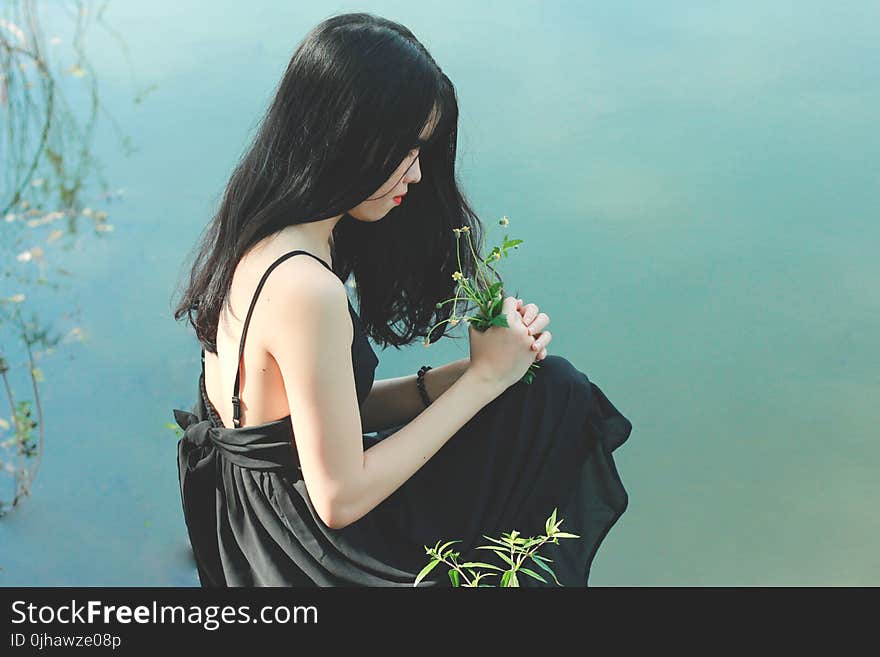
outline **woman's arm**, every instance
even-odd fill
[[[422,412],[425,408],[417,387],[417,374],[406,376],[376,380],[361,407],[361,413],[363,432],[368,433],[408,423]],[[451,387],[464,373],[471,361],[468,357],[432,368],[424,376],[425,386],[429,397],[432,402],[437,399]]]
[[[397,490],[473,417],[506,389],[503,383],[471,365],[449,388],[403,427],[366,450],[362,443],[362,425],[350,348],[354,335],[346,289],[338,278],[313,258],[290,259],[278,266],[288,273],[267,281],[260,313],[266,316],[260,320],[274,327],[263,340],[281,372],[290,410],[293,439],[304,483],[315,510],[327,528],[340,529],[358,520]]]

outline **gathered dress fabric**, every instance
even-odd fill
[[[628,438],[633,427],[591,380],[562,356],[547,355],[530,384],[518,381],[480,410],[400,487],[357,521],[336,530],[325,525],[313,506],[299,464],[290,416],[256,425],[227,428],[206,394],[203,350],[197,400],[191,412],[173,408],[174,418],[184,432],[178,443],[178,471],[184,519],[202,587],[302,586],[307,587],[362,587],[411,586],[430,558],[425,548],[454,539],[459,562],[478,561],[507,566],[493,551],[475,548],[514,529],[524,538],[545,533],[545,522],[555,507],[561,530],[580,536],[545,544],[536,554],[546,558],[562,586],[588,587],[591,564],[604,538],[627,508],[628,496],[611,454]],[[378,360],[354,308],[348,303],[354,330],[351,352],[358,403],[361,408],[371,388]],[[304,250],[286,252],[267,269],[255,291],[242,334],[239,353],[241,357],[251,312],[268,274],[286,258],[299,254],[311,256],[333,271],[326,262]],[[549,574],[527,561],[524,565],[546,578],[545,583],[519,571],[520,587],[559,587]],[[452,587],[445,564],[438,564],[418,587]],[[403,427],[399,426],[361,435],[365,451]],[[499,586],[499,571],[476,569],[497,574],[479,583]]]

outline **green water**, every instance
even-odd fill
[[[420,37],[456,85],[460,101],[459,175],[477,211],[488,224],[505,214],[524,245],[503,266],[507,281],[551,316],[551,353],[563,355],[589,376],[633,424],[632,436],[614,455],[630,497],[629,508],[599,547],[590,585],[879,585],[880,422],[880,306],[878,118],[880,111],[880,5],[874,2],[737,2],[624,2],[622,2],[369,3],[369,11],[401,21]],[[125,158],[109,121],[102,124],[94,148],[114,186],[126,188],[125,201],[113,211],[114,233],[65,254],[65,267],[76,273],[69,294],[44,301],[45,309],[76,306],[87,339],[43,360],[46,449],[32,496],[0,523],[0,585],[196,585],[179,497],[171,408],[189,408],[195,399],[200,354],[192,333],[171,319],[170,298],[185,261],[295,46],[310,27],[331,14],[365,8],[344,3],[197,3],[112,2],[104,16],[128,47],[130,66],[112,36],[96,31],[86,46],[102,88],[102,100],[139,150]],[[381,352],[377,378],[398,376],[466,355],[466,343],[445,341],[433,347]],[[140,83],[159,85],[139,106],[133,103],[132,69]]]

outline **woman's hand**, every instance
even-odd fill
[[[501,313],[507,321],[507,326],[492,325],[482,331],[469,324],[470,358],[468,369],[481,379],[494,385],[501,384],[503,390],[520,380],[529,370],[539,351],[532,348],[536,341],[523,323],[521,314],[516,310],[517,301],[515,297],[509,296],[503,299]]]
[[[546,347],[552,339],[552,334],[548,331],[542,330],[550,323],[550,318],[546,313],[540,312],[538,307],[535,303],[523,304],[523,299],[517,299],[516,309],[521,315],[523,320],[523,324],[529,328],[529,334],[537,337],[533,345],[532,349],[539,352],[536,360],[543,360],[547,355]]]

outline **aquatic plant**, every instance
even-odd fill
[[[91,150],[100,109],[109,116],[99,99],[98,80],[85,52],[87,26],[92,19],[101,24],[106,2],[94,12],[89,2],[74,1],[69,50],[60,45],[66,40],[60,36],[45,37],[39,18],[39,3],[32,0],[10,0],[0,4],[0,219],[0,277],[15,288],[0,298],[0,370],[9,414],[0,412],[0,478],[5,486],[7,477],[15,480],[11,501],[0,491],[0,518],[28,494],[38,469],[43,448],[44,431],[43,412],[39,391],[44,372],[37,366],[40,358],[53,352],[57,344],[83,340],[83,331],[78,325],[56,335],[50,335],[49,321],[39,319],[34,312],[27,320],[23,312],[39,294],[39,289],[61,290],[64,278],[74,274],[59,263],[64,250],[82,247],[83,224],[92,228],[97,239],[114,230],[107,211],[95,206],[122,196],[123,190],[108,190],[99,161]],[[87,100],[71,107],[66,100],[68,87]],[[96,183],[101,191],[86,202],[83,198]],[[125,153],[132,152],[129,137],[120,137]],[[20,380],[29,393],[14,389]],[[133,101],[138,104],[145,94],[142,90]],[[119,41],[120,35],[105,25]],[[69,318],[75,314],[67,311],[62,317]]]

